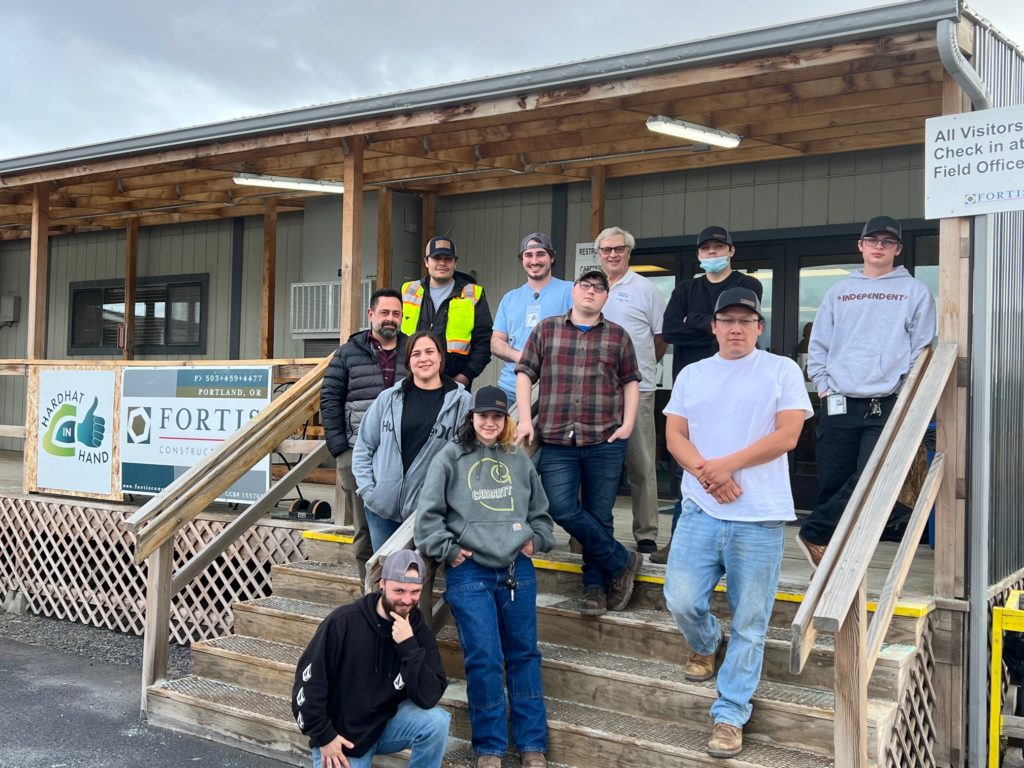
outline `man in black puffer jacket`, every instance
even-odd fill
[[[356,493],[356,483],[351,470],[351,450],[363,415],[379,393],[407,375],[404,360],[406,336],[398,331],[402,320],[402,300],[399,291],[387,288],[374,291],[367,314],[370,329],[353,334],[335,353],[325,374],[320,397],[321,420],[329,450],[336,457],[339,477],[342,520],[351,515],[355,528],[354,549],[361,577],[365,579],[365,564],[373,554],[361,499]]]

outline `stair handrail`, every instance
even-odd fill
[[[918,495],[902,541],[888,574],[869,625],[867,620],[866,575],[890,513],[900,493],[942,394],[956,366],[958,348],[954,342],[944,342],[922,352],[908,377],[817,570],[792,624],[791,671],[801,672],[819,630],[835,634],[835,753],[837,766],[866,766],[867,686],[916,552],[917,546],[944,478],[945,454],[936,452]]]
[[[330,454],[325,441],[296,441],[287,439],[318,410],[321,386],[332,352],[209,454],[139,509],[122,524],[136,533],[136,563],[148,562],[141,704],[144,712],[147,706],[147,688],[166,676],[169,646],[170,606],[173,597],[261,518]],[[244,510],[203,548],[173,572],[174,543],[177,533],[257,463],[283,445],[305,456],[271,487],[269,491]]]

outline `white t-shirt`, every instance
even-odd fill
[[[654,336],[662,334],[662,326],[666,305],[661,293],[650,279],[628,270],[625,275],[610,289],[608,298],[602,312],[604,317],[622,326],[629,334],[633,343],[642,378],[639,387],[640,392],[654,391],[657,365],[654,346]]]
[[[741,360],[727,360],[718,354],[687,366],[678,375],[664,413],[683,417],[688,420],[689,438],[704,459],[719,458],[744,448],[776,430],[776,413],[788,410],[804,410],[805,419],[813,415],[802,372],[794,361],[762,350],[755,350]],[[681,486],[683,499],[690,499],[711,516],[720,519],[752,522],[795,519],[787,456],[783,454],[770,462],[738,471],[732,476],[743,491],[737,500],[722,505],[705,491],[691,473],[684,472]]]

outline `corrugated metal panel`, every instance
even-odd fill
[[[995,289],[992,306],[986,309],[990,314],[991,340],[993,347],[993,368],[990,379],[992,408],[991,441],[992,470],[991,487],[995,490],[990,505],[990,583],[994,583],[1024,567],[1024,460],[1024,314],[1021,310],[1021,298],[1024,294],[1024,211],[992,215],[994,252],[993,274]],[[974,57],[971,62],[989,89],[994,107],[1024,104],[1024,54],[1005,40],[999,33],[980,25],[976,28]]]

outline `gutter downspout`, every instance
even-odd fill
[[[974,216],[974,230],[972,260],[972,298],[970,388],[969,515],[969,645],[968,678],[969,682],[968,765],[977,768],[987,765],[988,708],[986,684],[989,666],[988,647],[988,607],[991,476],[991,450],[988,428],[991,423],[991,389],[990,376],[992,357],[990,330],[990,315],[994,290],[992,262],[993,250],[990,215]],[[969,97],[975,111],[991,108],[991,100],[984,82],[960,52],[957,42],[957,23],[945,18],[937,23],[937,47],[943,66]]]

